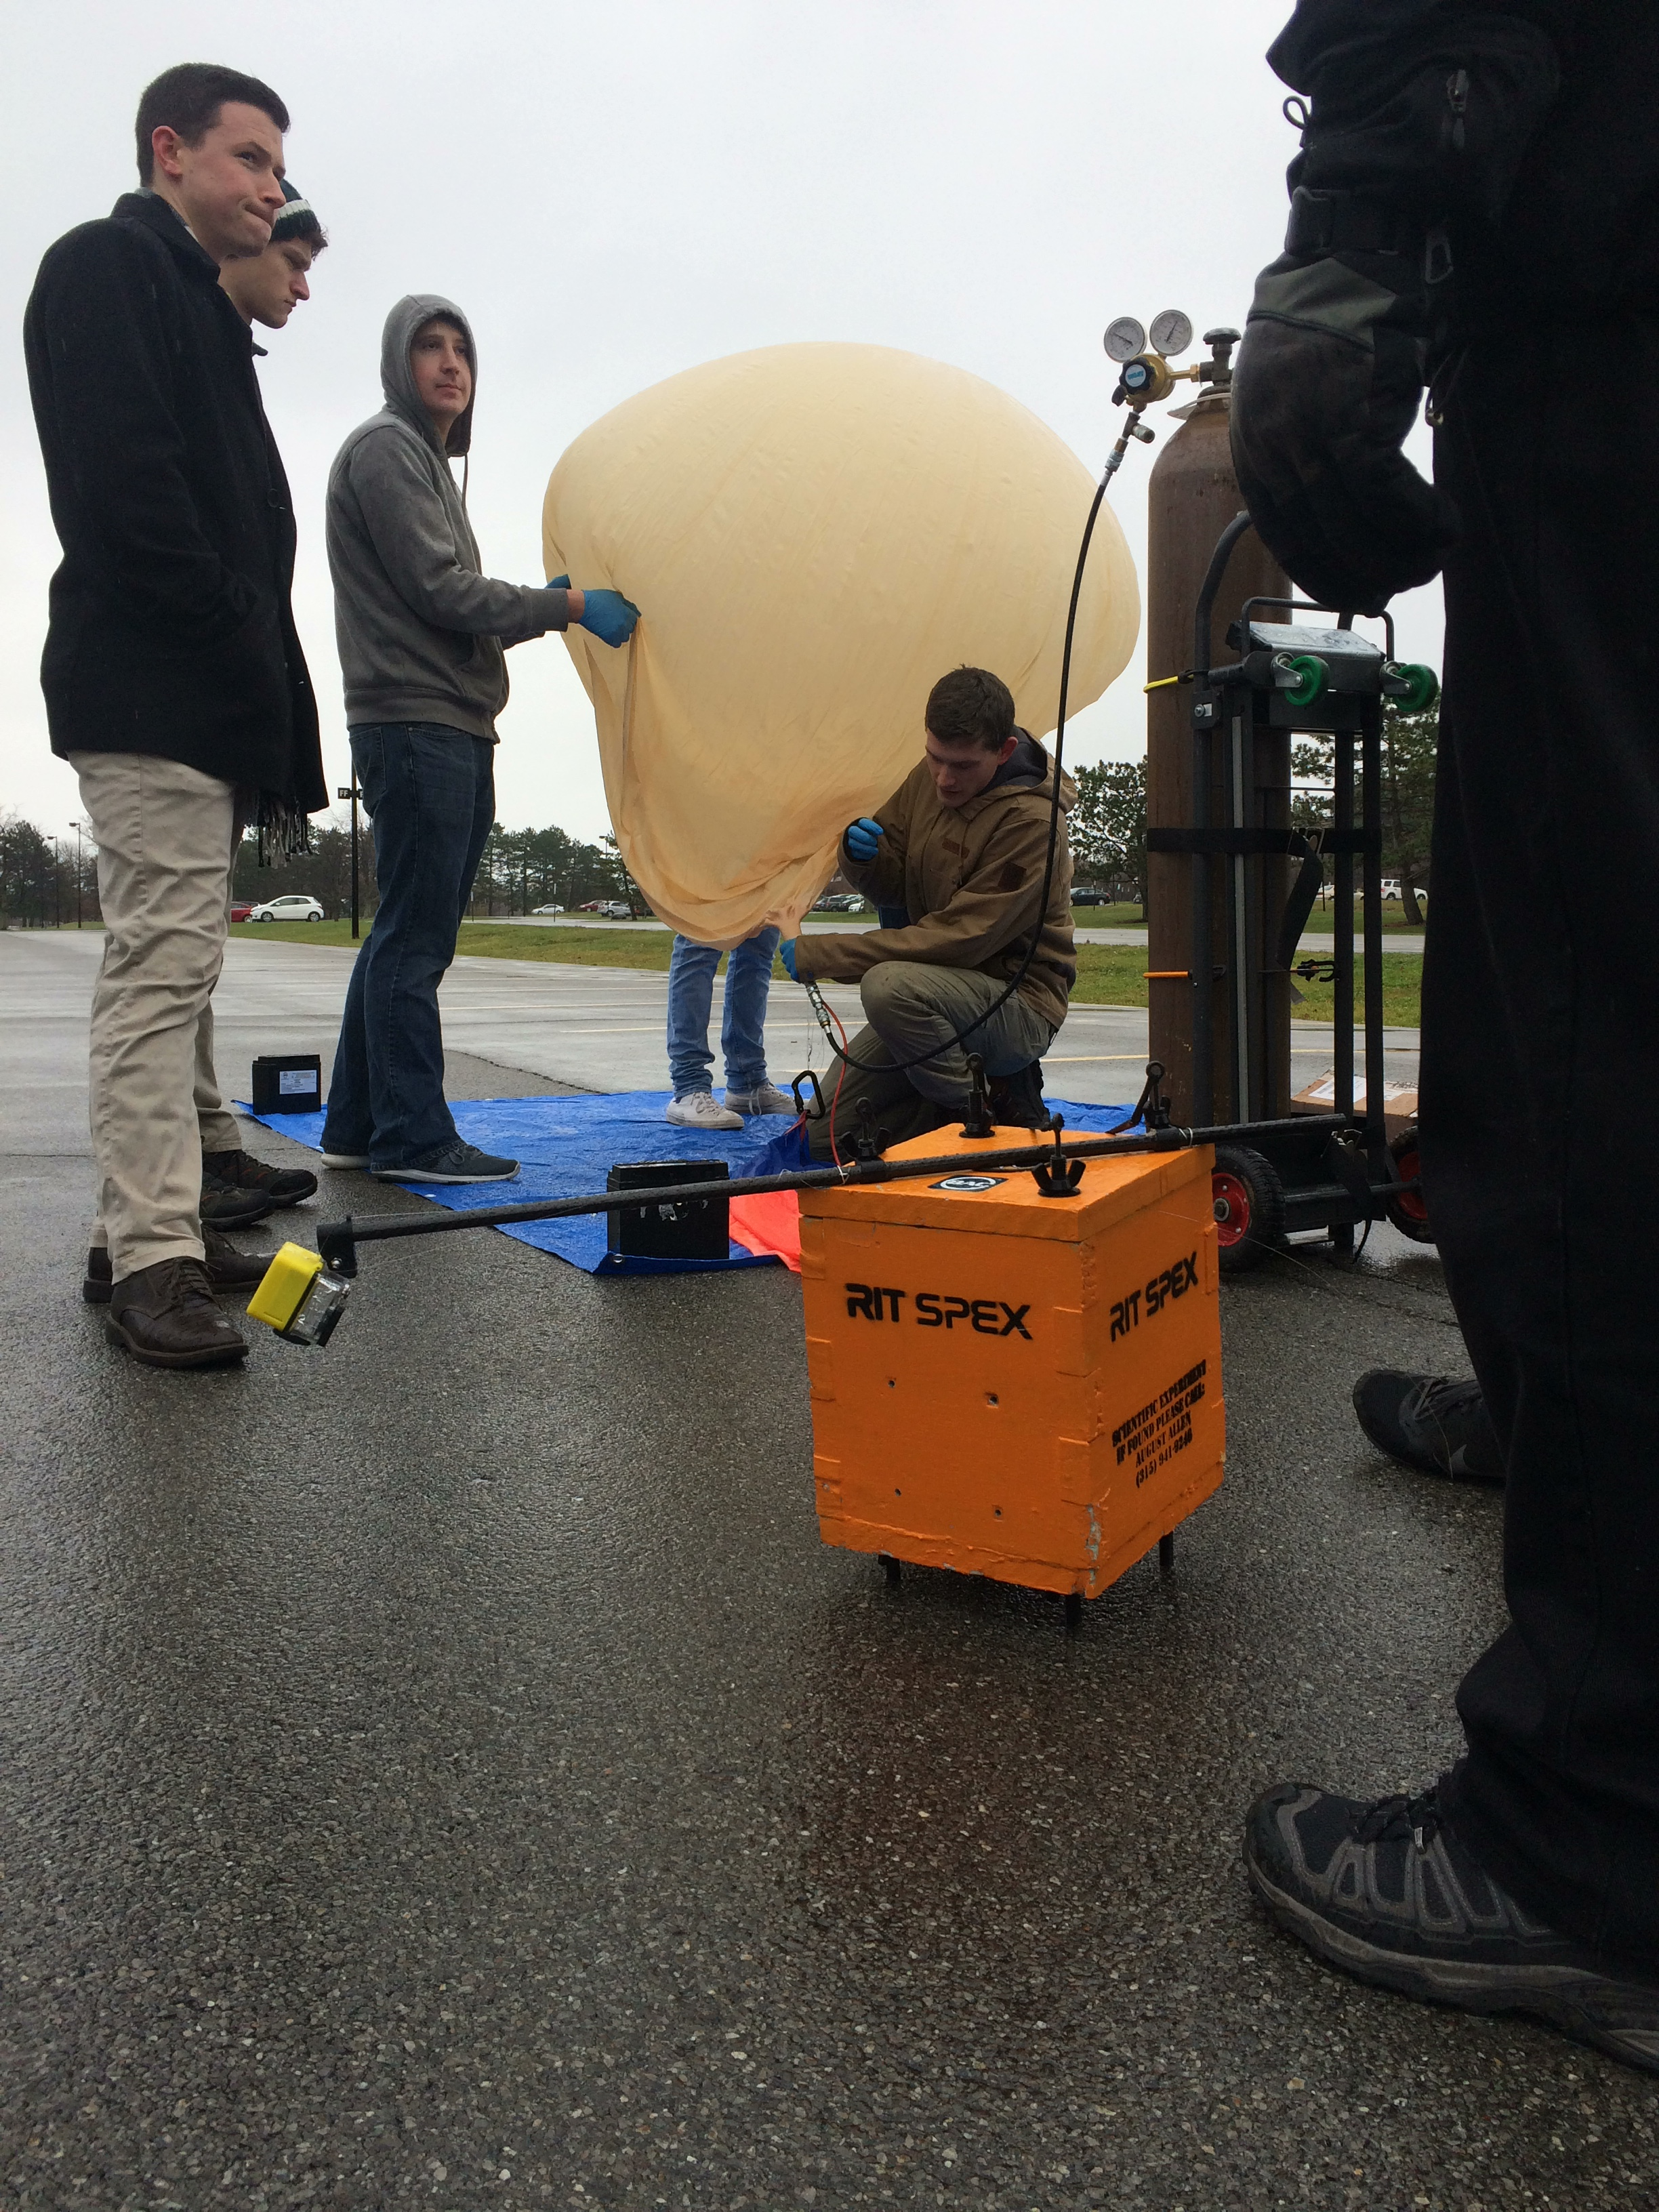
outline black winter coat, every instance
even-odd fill
[[[1346,181],[1390,198],[1400,183],[1391,131],[1409,122],[1410,104],[1399,82],[1425,40],[1438,52],[1468,35],[1479,46],[1483,25],[1511,20],[1544,33],[1560,67],[1560,92],[1542,123],[1511,150],[1518,172],[1496,225],[1451,222],[1458,318],[1465,331],[1565,321],[1587,329],[1602,313],[1633,306],[1650,314],[1659,304],[1659,14],[1652,0],[1479,0],[1468,6],[1437,0],[1298,0],[1295,15],[1269,51],[1268,61],[1285,82],[1313,97],[1316,118],[1322,100],[1364,113],[1369,126],[1355,143],[1376,154],[1370,175],[1363,162]]]
[[[218,269],[165,201],[136,192],[118,199],[111,216],[75,228],[46,252],[25,314],[25,353],[54,521],[65,556],[50,586],[50,625],[40,671],[53,751],[131,751],[166,757],[266,795],[264,814],[325,805],[315,700],[289,607],[296,533],[287,481],[260,400],[250,331],[218,283]]]

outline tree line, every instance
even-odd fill
[[[1099,763],[1074,771],[1078,798],[1067,820],[1076,884],[1145,905],[1146,875],[1146,779],[1145,757],[1132,761]],[[1382,757],[1382,876],[1401,883],[1406,921],[1415,925],[1423,920],[1422,900],[1428,890],[1438,727],[1437,708],[1413,715],[1389,709],[1385,712]],[[1317,738],[1293,746],[1291,817],[1293,827],[1307,832],[1329,826],[1333,813],[1334,742]],[[1356,819],[1363,794],[1363,776],[1356,773]],[[1330,880],[1334,863],[1326,859],[1325,875]]]
[[[81,824],[81,835],[56,839],[11,811],[0,811],[0,916],[7,927],[76,927],[77,921],[96,927],[102,921],[97,901],[95,849],[86,825]]]
[[[496,822],[486,839],[467,914],[475,919],[526,915],[540,906],[557,903],[569,911],[591,900],[629,898],[631,885],[612,837],[591,845],[555,827],[509,830]],[[253,904],[284,894],[306,894],[319,899],[331,920],[350,912],[351,842],[349,814],[341,809],[325,823],[313,823],[309,852],[259,865],[257,837],[251,832],[244,838],[233,875],[233,898]],[[368,918],[378,905],[372,834],[367,817],[361,817],[358,855],[360,911]],[[645,911],[635,889],[630,902]]]
[[[486,841],[468,914],[477,919],[525,915],[550,903],[572,910],[592,900],[625,900],[637,915],[648,911],[611,837],[589,844],[556,827],[509,830],[497,823]],[[1074,771],[1078,794],[1067,823],[1076,885],[1145,906],[1146,874],[1146,778],[1145,758],[1093,763]],[[13,812],[0,812],[0,915],[9,926],[58,927],[99,923],[94,848],[84,823],[80,837],[53,838]],[[1438,717],[1433,711],[1385,716],[1382,769],[1383,874],[1401,880],[1407,921],[1420,919],[1419,896],[1427,890]],[[245,836],[234,871],[233,897],[252,904],[288,891],[316,896],[331,919],[350,912],[351,842],[349,815],[343,810],[312,827],[310,852],[261,866],[254,834]],[[1323,827],[1330,819],[1334,750],[1328,740],[1313,740],[1294,747],[1291,823],[1304,830]],[[377,906],[372,837],[364,817],[359,838],[360,907],[366,918]]]
[[[1382,875],[1400,882],[1405,921],[1414,927],[1424,920],[1422,900],[1430,889],[1430,863],[1438,732],[1438,708],[1408,715],[1388,708],[1384,714],[1381,767]],[[1292,750],[1291,826],[1306,832],[1327,827],[1332,820],[1335,745],[1328,738],[1296,743]],[[1358,821],[1364,780],[1356,761],[1354,818]],[[1328,857],[1323,864],[1327,883],[1331,879],[1334,866]]]
[[[1145,757],[1131,761],[1101,762],[1073,771],[1078,793],[1066,823],[1073,859],[1074,887],[1102,890],[1113,900],[1145,904],[1146,894],[1146,770]]]

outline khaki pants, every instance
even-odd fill
[[[90,1129],[100,1190],[93,1244],[108,1243],[114,1280],[165,1259],[203,1256],[199,1212],[203,1151],[234,1149],[240,1140],[235,1122],[224,1108],[213,1065],[212,993],[220,972],[228,923],[231,871],[241,826],[236,787],[178,763],[142,754],[84,752],[70,756],[98,849],[98,881],[106,942],[91,1008]]]

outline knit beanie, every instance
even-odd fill
[[[286,204],[273,222],[270,242],[278,244],[299,240],[311,244],[314,250],[320,250],[328,241],[311,204],[286,177],[281,181]]]

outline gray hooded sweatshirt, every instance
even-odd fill
[[[404,722],[438,724],[494,742],[495,718],[508,697],[504,648],[569,624],[566,591],[517,586],[483,577],[477,544],[446,455],[465,455],[469,448],[477,374],[477,346],[466,319],[451,301],[435,295],[410,295],[392,309],[382,333],[381,377],[386,405],[349,435],[332,465],[328,487],[326,531],[348,726]],[[473,371],[473,399],[450,428],[446,453],[419,403],[410,359],[416,330],[436,316],[451,320],[465,332]]]

